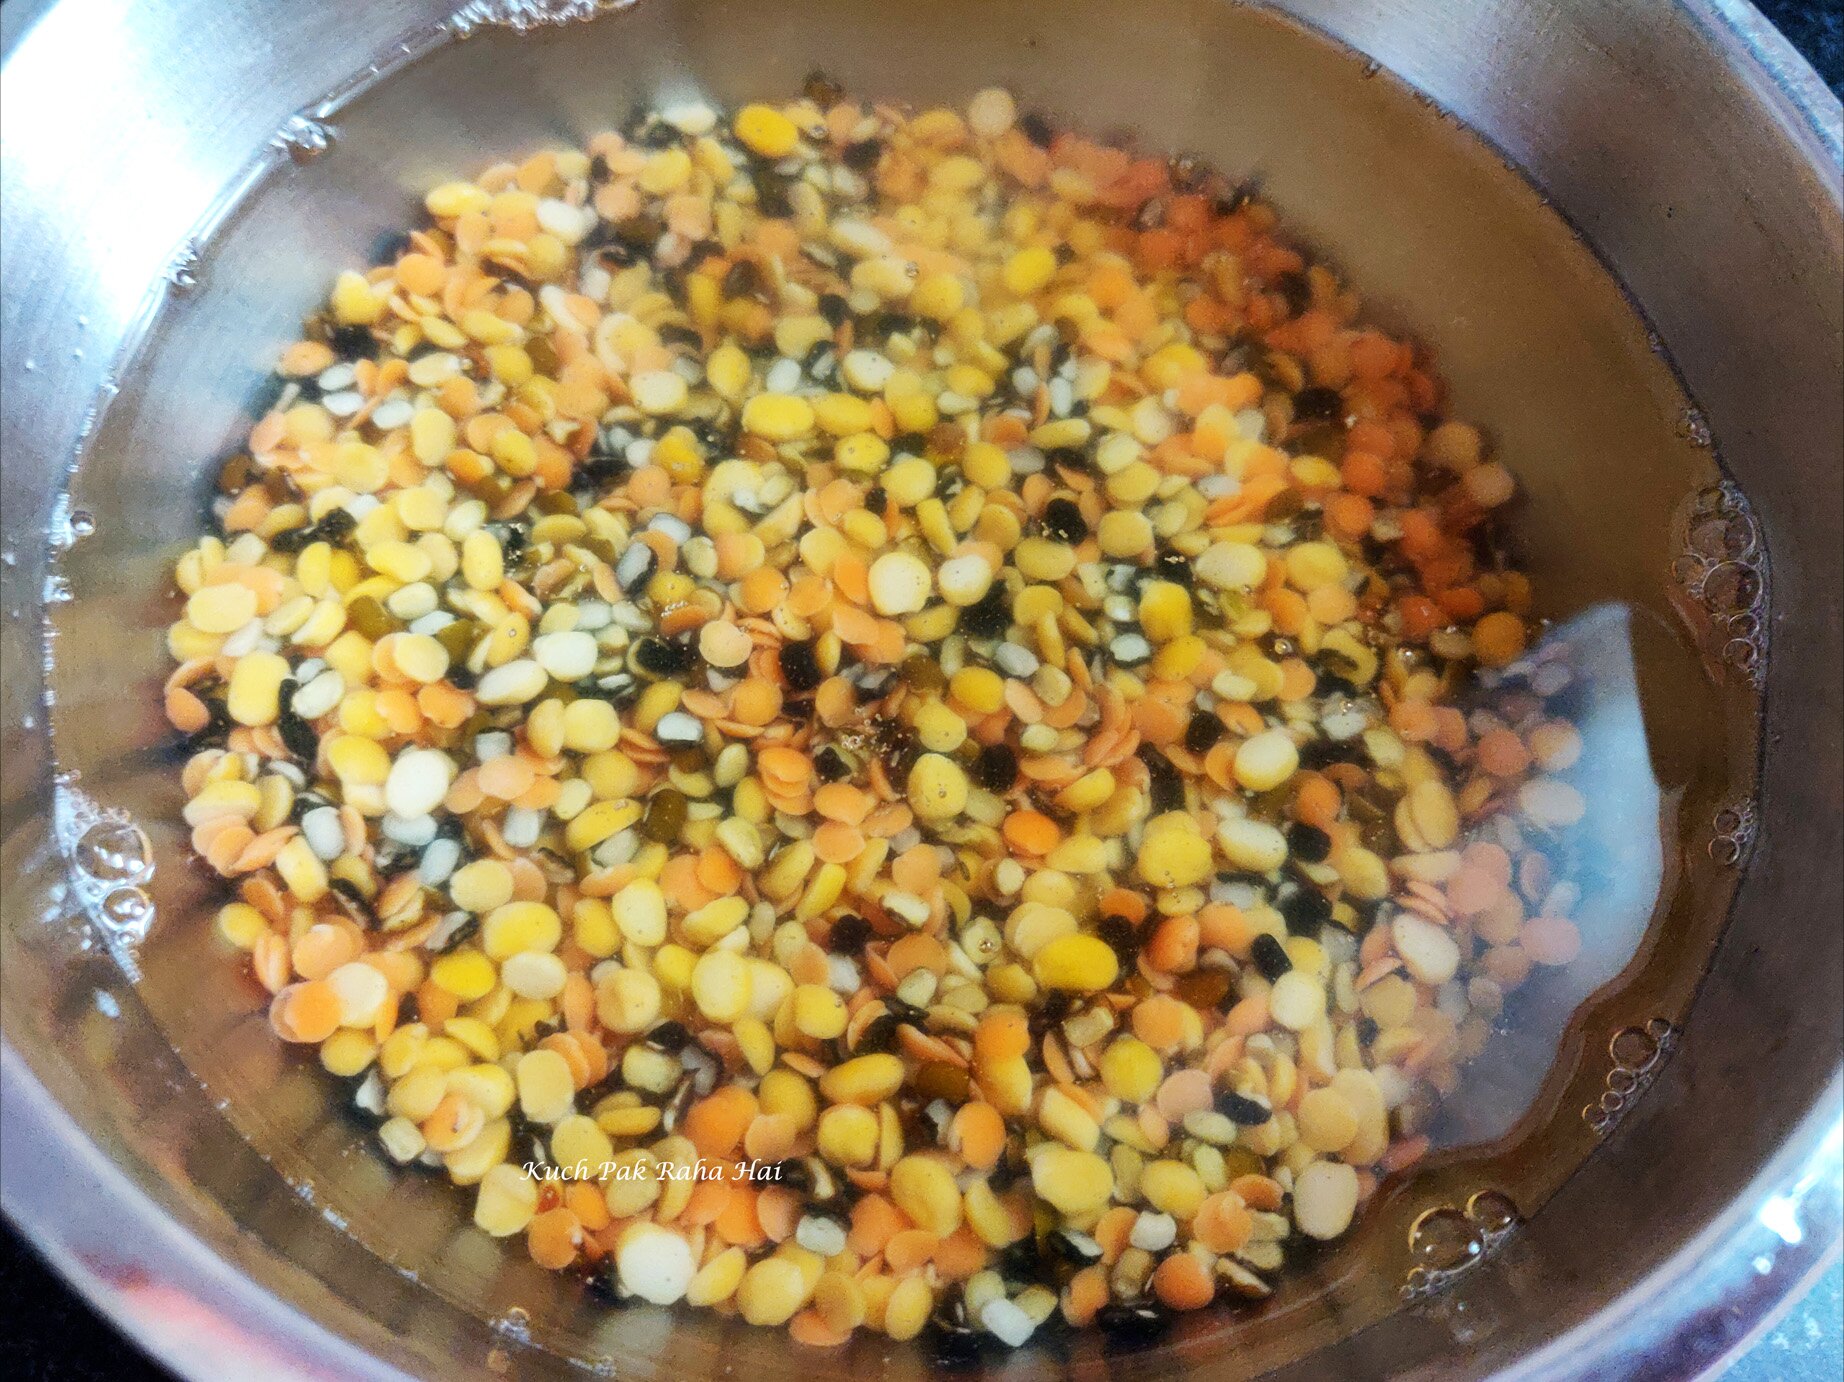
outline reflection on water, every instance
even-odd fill
[[[1579,935],[1580,951],[1568,964],[1540,968],[1508,996],[1489,1041],[1465,1071],[1460,1089],[1444,1103],[1434,1134],[1437,1145],[1452,1147],[1497,1141],[1533,1108],[1572,1019],[1585,1001],[1624,971],[1643,947],[1667,877],[1666,840],[1675,839],[1678,789],[1660,781],[1641,680],[1640,655],[1653,639],[1650,616],[1620,604],[1602,604],[1552,629],[1528,657],[1504,674],[1481,679],[1461,693],[1467,714],[1515,723],[1521,715],[1560,716],[1580,734],[1580,752],[1533,783],[1560,783],[1571,792],[1534,784],[1487,815],[1469,832],[1465,844],[1497,844],[1519,862],[1508,903],[1531,918],[1569,918]],[[1487,913],[1474,921],[1480,938],[1489,940],[1500,920]],[[1510,949],[1550,939],[1526,929]]]

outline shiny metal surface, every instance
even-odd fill
[[[624,1376],[928,1374],[925,1357],[872,1342],[819,1359],[777,1336],[654,1311],[594,1313],[466,1227],[462,1197],[386,1171],[324,1102],[324,1084],[273,1049],[199,918],[203,884],[178,855],[156,711],[167,564],[196,521],[210,459],[232,441],[269,356],[338,266],[410,215],[419,188],[499,152],[600,126],[638,98],[696,80],[726,98],[792,88],[818,58],[856,90],[913,99],[960,97],[993,80],[1096,128],[1127,127],[1247,173],[1388,312],[1434,344],[1466,414],[1487,421],[1532,490],[1525,531],[1544,591],[1560,612],[1613,596],[1654,607],[1669,599],[1670,519],[1685,494],[1713,478],[1705,426],[1764,529],[1774,586],[1758,842],[1726,934],[1671,1060],[1595,1156],[1493,1260],[1428,1305],[1390,1314],[1397,1277],[1367,1282],[1346,1256],[1330,1296],[1249,1324],[1201,1318],[1118,1374],[1452,1376],[1695,1375],[1739,1349],[1834,1248],[1839,1223],[1840,799],[1840,476],[1844,474],[1844,253],[1838,104],[1738,1],[1308,0],[1262,7],[1198,0],[928,5],[488,0],[467,7],[466,40],[434,41],[455,0],[309,5],[13,1],[0,102],[0,327],[4,783],[0,786],[5,1208],[71,1277],[162,1358],[189,1376],[568,1376],[606,1356]],[[53,807],[91,799],[133,811],[153,835],[158,918],[132,985],[74,896]],[[95,426],[72,492],[97,529],[61,553],[47,542],[72,455]],[[60,753],[80,795],[55,790],[45,692],[54,687]],[[370,66],[403,69],[371,91],[321,106]],[[1103,1357],[1084,1341],[1066,1366],[1099,1377]],[[132,372],[110,371],[158,307]],[[1646,319],[1635,319],[1594,257],[1614,272]],[[48,613],[57,631],[50,674],[40,651]],[[1523,171],[1543,201],[1461,126]],[[527,23],[606,10],[587,24]],[[1363,57],[1308,36],[1288,15]]]

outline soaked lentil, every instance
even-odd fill
[[[1351,288],[1287,244],[1271,209],[1210,174],[1061,133],[992,90],[961,112],[862,105],[817,82],[805,99],[720,113],[692,104],[428,192],[429,221],[388,264],[345,273],[280,365],[280,393],[224,476],[215,525],[180,562],[166,711],[193,749],[183,772],[194,848],[239,890],[218,921],[269,993],[272,1028],[354,1083],[387,1155],[473,1187],[478,1226],[650,1303],[685,1301],[833,1346],[861,1327],[911,1339],[940,1311],[1016,1346],[1053,1315],[1134,1335],[1221,1297],[1267,1295],[1293,1238],[1339,1239],[1383,1178],[1423,1156],[1433,1111],[1514,987],[1581,946],[1539,847],[1584,810],[1558,771],[1581,751],[1576,729],[1526,692],[1513,713],[1462,712],[1452,695],[1479,667],[1514,673],[1531,640],[1529,584],[1495,554],[1493,515],[1515,488],[1473,427],[1449,419],[1427,354],[1363,323]],[[729,1174],[693,1182],[670,1172],[702,1162]]]

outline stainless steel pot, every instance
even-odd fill
[[[64,1273],[155,1354],[191,1376],[565,1376],[603,1360],[628,1377],[931,1371],[921,1353],[866,1341],[824,1358],[712,1319],[596,1310],[466,1227],[459,1196],[386,1170],[327,1102],[325,1083],[275,1050],[202,921],[205,884],[183,861],[157,711],[168,568],[271,355],[333,272],[410,215],[420,187],[508,150],[601,127],[633,102],[697,83],[726,98],[792,89],[817,61],[865,94],[955,99],[996,80],[1093,128],[1122,127],[1263,178],[1269,196],[1399,321],[1436,345],[1465,415],[1486,421],[1526,481],[1530,556],[1557,612],[1609,598],[1688,614],[1720,674],[1712,719],[1648,717],[1653,754],[1696,760],[1707,737],[1751,744],[1765,685],[1757,802],[1751,761],[1687,781],[1667,867],[1675,892],[1619,1001],[1590,1004],[1548,1086],[1564,1111],[1610,1088],[1605,1143],[1491,1259],[1401,1302],[1404,1213],[1492,1187],[1497,1162],[1462,1160],[1380,1209],[1367,1237],[1320,1272],[1326,1292],[1249,1318],[1210,1313],[1111,1371],[1150,1375],[1690,1376],[1747,1344],[1836,1248],[1840,1194],[1840,590],[1844,253],[1838,105],[1768,26],[1738,0],[1340,0],[973,3],[512,0],[383,0],[367,5],[16,3],[5,13],[3,543],[4,1207]],[[1700,493],[1748,565],[1771,553],[1772,608],[1735,609],[1690,575],[1682,511]],[[1623,1072],[1617,1032],[1668,1011],[1670,1048]],[[1694,964],[1652,981],[1653,959],[1706,954],[1750,837],[1753,851],[1693,1006]],[[1528,1145],[1564,1154],[1586,1135],[1571,1113]],[[1099,1377],[1102,1353],[1083,1340],[1062,1363]],[[1056,1359],[1032,1351],[1003,1371],[1050,1372]],[[1710,440],[1739,491],[1718,488]]]

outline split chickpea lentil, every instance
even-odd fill
[[[719,113],[689,104],[427,193],[430,220],[376,269],[347,272],[279,364],[280,393],[223,473],[214,527],[181,561],[166,712],[194,749],[183,771],[193,846],[239,889],[217,926],[250,956],[276,1034],[354,1082],[387,1154],[474,1187],[476,1224],[554,1269],[581,1267],[619,1296],[704,1306],[832,1346],[862,1327],[904,1340],[935,1324],[1020,1344],[1051,1318],[1136,1331],[1226,1295],[1267,1295],[1290,1239],[1336,1240],[1383,1178],[1422,1156],[1435,1107],[1533,965],[1567,964],[1581,944],[1544,846],[1587,809],[1566,778],[1582,739],[1543,699],[1565,679],[1527,652],[1529,588],[1493,551],[1491,518],[1515,487],[1469,425],[1438,419],[1442,395],[1424,354],[1358,321],[1355,295],[1284,242],[1269,208],[1188,162],[1137,156],[1052,128],[987,90],[964,113],[862,105],[820,82],[802,100]],[[1499,710],[1461,710],[1454,693],[1482,674],[1506,690]]]

